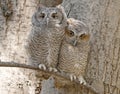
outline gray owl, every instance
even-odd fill
[[[44,69],[45,71],[46,69],[46,67],[51,70],[51,69],[55,69],[56,65],[58,61],[58,57],[59,49],[61,42],[62,39],[65,31],[65,27],[67,24],[66,15],[62,6],[50,7],[46,7],[42,5],[40,5],[37,10],[33,15],[32,20],[32,29],[29,35],[26,48],[28,54],[29,62],[32,64],[39,65],[39,67]]]
[[[82,22],[78,20],[72,19],[74,18],[69,18],[68,21],[68,25],[65,31],[65,36],[62,42],[60,53],[59,59],[58,68],[61,72],[64,72],[70,74],[70,79],[72,80],[77,79],[81,82],[79,83],[84,83],[84,84],[86,83],[84,79],[83,78],[87,62],[87,58],[89,50],[89,38],[90,36],[88,31],[89,31],[86,25]]]

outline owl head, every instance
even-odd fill
[[[89,41],[90,36],[88,28],[85,23],[81,22],[83,21],[76,20],[72,18],[69,18],[67,21],[68,26],[65,28],[65,38],[66,42],[72,45],[73,46],[77,46],[77,45],[82,43],[82,44]]]
[[[33,15],[32,20],[32,24],[36,26],[44,26],[49,27],[62,26],[60,25],[66,26],[67,24],[67,18],[64,10],[62,6],[60,5],[59,5],[55,7],[46,7],[42,5],[40,5],[37,10]]]

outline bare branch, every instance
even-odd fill
[[[70,8],[67,14],[67,17],[69,17],[70,11],[71,13],[73,6],[74,8],[74,4],[71,4]]]
[[[13,62],[4,62],[0,61],[0,67],[12,67],[23,68],[37,70],[44,72],[42,73],[47,73],[56,77],[59,77],[65,79],[66,81],[70,81],[70,79],[69,74],[67,74],[63,72],[62,73],[58,72],[54,73],[55,72],[51,72],[48,70],[43,70],[41,69],[37,66],[30,65],[26,64],[22,64]],[[95,92],[93,93],[98,94],[96,90],[88,84],[84,85],[81,85],[78,80],[75,80],[69,83],[74,84],[76,84],[80,86],[84,86],[86,88],[92,90],[92,92]]]
[[[39,70],[38,67],[39,66],[35,66],[24,64],[16,63],[12,61],[13,62],[4,62],[0,61],[0,67],[14,67],[25,68],[30,69]]]

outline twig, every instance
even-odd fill
[[[69,17],[70,12],[71,12],[74,5],[75,4],[71,4],[71,6],[67,14],[67,17]]]
[[[51,74],[52,75],[56,75],[54,76],[62,78],[68,81],[70,81],[70,79],[69,75],[63,72],[62,73],[58,72],[54,73],[55,72],[51,72],[48,70],[43,70],[39,68],[39,67],[34,65],[33,67],[33,65],[23,64],[12,62],[4,62],[0,61],[0,67],[12,67],[23,68],[37,70],[42,71],[42,72]],[[84,85],[81,85],[78,80],[75,80],[70,83],[72,84],[73,83],[78,85],[86,87],[88,89],[92,90],[95,94],[99,94],[100,93],[96,92],[96,90],[88,84]]]

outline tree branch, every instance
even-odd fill
[[[57,77],[63,78],[64,79],[68,81],[70,81],[70,79],[69,74],[67,74],[63,72],[62,73],[58,72],[54,73],[55,72],[51,72],[48,70],[43,70],[39,68],[39,66],[32,65],[24,64],[17,63],[13,62],[4,62],[0,61],[0,67],[12,67],[23,68],[37,70],[42,71],[44,73],[48,73]],[[89,89],[96,94],[99,94],[95,89],[88,84],[84,85],[81,85],[78,80],[73,80],[75,81],[71,81],[71,85],[73,82],[73,84],[77,84],[78,85],[83,86],[88,89]]]

